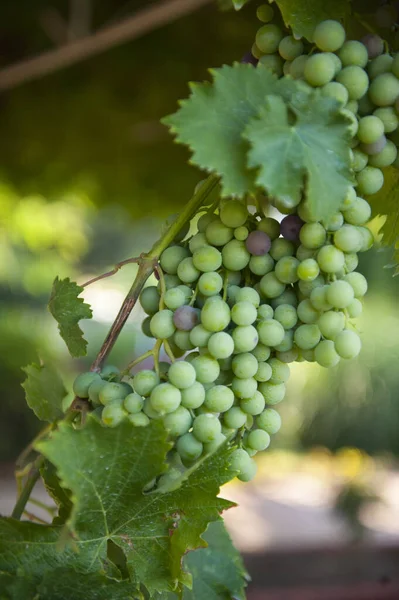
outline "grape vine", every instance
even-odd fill
[[[47,425],[18,459],[19,496],[11,518],[0,519],[0,587],[2,598],[52,600],[59,598],[205,599],[211,587],[215,598],[244,598],[247,574],[220,518],[231,503],[219,497],[220,487],[234,477],[246,483],[256,476],[256,454],[265,451],[282,425],[277,405],[284,399],[291,363],[309,361],[328,369],[357,356],[362,349],[355,319],[361,314],[368,281],[357,270],[359,253],[367,252],[375,243],[370,223],[375,200],[385,194],[391,197],[399,162],[399,57],[388,50],[396,29],[396,14],[385,6],[377,11],[377,22],[390,33],[383,38],[367,26],[367,16],[356,14],[356,2],[309,1],[307,8],[294,12],[295,0],[276,0],[255,9],[261,23],[250,54],[240,63],[212,70],[213,83],[191,85],[191,96],[165,121],[178,141],[190,147],[193,162],[211,175],[197,185],[192,198],[148,253],[126,260],[84,285],[109,276],[130,262],[138,263],[137,276],[89,372],[80,373],[73,382],[74,401],[65,407],[65,388],[58,373],[46,365],[27,366],[25,388],[28,405]],[[49,306],[72,357],[85,356],[87,346],[78,322],[93,315],[80,295],[84,288],[69,280],[55,280]],[[142,323],[142,332],[153,340],[153,348],[120,368],[107,364],[107,357],[138,300],[147,316]],[[57,516],[48,524],[20,521],[35,483],[40,476],[57,506]],[[348,38],[352,17],[366,29],[360,39]],[[396,241],[399,232],[388,218],[389,242]],[[152,272],[159,282],[145,286]],[[142,361],[151,359],[151,368],[141,368]],[[236,9],[247,3],[237,0]]]

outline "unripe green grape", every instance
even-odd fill
[[[326,232],[323,226],[319,223],[305,223],[302,227],[299,234],[300,240],[302,244],[306,247],[310,249],[316,249],[320,247],[325,243],[326,237]]]
[[[321,332],[324,337],[328,339],[333,340],[339,332],[343,330],[345,326],[345,317],[344,313],[337,311],[327,311],[319,317],[318,321],[318,325]]]
[[[234,395],[231,389],[224,385],[216,385],[210,389],[206,393],[205,402],[204,406],[211,412],[220,413],[226,412],[228,410],[233,406],[234,400]]]
[[[223,433],[220,433],[215,439],[210,442],[205,443],[204,446],[204,452],[205,454],[209,454],[215,452],[222,444],[226,442],[227,438]]]
[[[248,217],[248,211],[246,206],[241,201],[237,200],[229,200],[224,202],[221,206],[220,211],[220,220],[225,226],[233,228],[233,229],[244,225]]]
[[[309,297],[313,289],[314,289],[325,284],[325,280],[323,276],[321,274],[312,281],[307,282],[300,280],[298,284],[299,289],[301,293],[302,293],[304,297]]]
[[[297,310],[298,317],[302,323],[310,324],[315,323],[319,320],[320,313],[313,305],[308,298],[299,303]]]
[[[354,291],[355,298],[361,298],[366,294],[368,287],[367,281],[365,277],[360,273],[356,272],[351,272],[344,276],[344,281],[350,284]]]
[[[254,376],[255,380],[259,382],[265,382],[270,380],[272,376],[272,370],[271,366],[267,363],[266,362],[262,362],[257,364],[257,370]]]
[[[280,234],[280,224],[277,220],[270,217],[265,217],[260,221],[256,225],[257,230],[262,231],[267,234],[272,241],[278,238]]]
[[[367,165],[369,159],[368,155],[357,148],[356,147],[353,151],[353,156],[352,167],[353,169],[356,173],[362,171]]]
[[[340,356],[336,353],[334,342],[330,340],[321,340],[314,350],[314,355],[315,359],[319,365],[326,368],[330,368],[336,366],[340,360]]]
[[[255,58],[259,60],[263,55],[263,54],[259,48],[257,46],[254,42],[251,48],[251,53]]]
[[[259,362],[266,361],[270,356],[271,351],[269,347],[260,342],[257,345],[253,350],[252,353],[257,359]]]
[[[272,319],[274,314],[274,310],[273,309],[270,305],[266,304],[263,304],[258,307],[257,312],[257,318],[262,321],[265,320]]]
[[[149,425],[150,423],[150,418],[144,413],[142,412],[138,412],[140,413],[129,414],[128,413],[127,418],[133,426],[138,427],[145,427]]]
[[[274,310],[275,309],[282,304],[289,304],[293,306],[297,306],[298,302],[297,296],[295,292],[292,288],[287,288],[281,295],[275,298],[271,299],[270,304]]]
[[[248,302],[252,303],[256,307],[258,307],[260,303],[260,297],[258,292],[254,289],[246,286],[238,289],[236,296],[236,302]]]
[[[392,107],[383,107],[375,110],[373,115],[379,118],[383,122],[384,126],[384,133],[391,133],[397,129],[399,124],[399,120],[397,115],[395,111]]]
[[[294,59],[291,64],[290,69],[290,74],[293,79],[302,79],[304,76],[304,72],[308,57],[307,55],[303,55]]]
[[[283,73],[285,76],[290,75],[290,70],[292,62],[293,61],[285,61],[283,65]]]
[[[284,332],[284,337],[281,343],[275,346],[276,351],[281,352],[290,351],[293,347],[293,330],[288,330]]]
[[[394,163],[397,157],[398,153],[397,147],[395,145],[391,140],[387,140],[385,147],[378,153],[370,157],[369,162],[370,166],[381,168],[386,167]]]
[[[345,86],[348,91],[350,101],[351,100],[359,100],[368,91],[369,81],[366,71],[358,66],[352,65],[343,68],[336,76],[336,80],[340,83]]]
[[[191,426],[192,422],[192,418],[190,412],[184,406],[179,406],[176,410],[167,414],[163,419],[163,423],[165,428],[171,436],[176,437],[183,435],[188,432]]]
[[[221,331],[227,327],[230,322],[230,309],[227,303],[218,296],[214,296],[207,299],[201,311],[201,323],[208,331],[215,332]]]
[[[288,365],[276,358],[271,358],[267,363],[271,366],[272,372],[272,376],[269,381],[273,384],[287,383],[290,375],[290,369]]]
[[[369,94],[370,99],[377,107],[392,106],[399,95],[399,80],[391,73],[382,73],[375,78],[370,85]]]
[[[312,305],[317,311],[326,311],[331,309],[332,307],[327,301],[326,297],[326,293],[328,289],[328,285],[324,285],[314,289],[311,293],[309,298]]]
[[[275,409],[267,408],[262,413],[257,416],[256,423],[257,427],[271,435],[276,433],[280,430],[281,426],[281,418],[279,414]]]
[[[215,248],[211,246],[202,246],[201,248],[197,249],[192,256],[194,267],[200,271],[205,273],[215,271],[221,267],[222,261],[222,256],[220,252]]]
[[[234,238],[240,241],[245,241],[247,238],[249,234],[249,232],[248,228],[244,226],[240,226],[234,230]]]
[[[357,134],[360,141],[366,144],[370,144],[375,142],[379,140],[384,133],[384,124],[377,116],[373,115],[362,117],[359,122],[358,134]]]
[[[214,415],[210,413],[205,413],[198,416],[194,419],[193,426],[193,434],[200,442],[205,443],[213,441],[221,432],[221,424],[218,418]]]
[[[264,410],[265,406],[265,400],[262,394],[257,390],[256,390],[254,394],[251,398],[242,399],[240,402],[240,407],[242,411],[253,416],[258,415]]]
[[[150,325],[152,316],[148,316],[142,321],[141,326],[141,330],[143,334],[147,337],[151,338],[154,337],[152,333],[151,332]]]
[[[223,264],[225,268],[234,271],[241,271],[248,265],[251,256],[247,249],[246,250],[245,242],[243,242],[233,239],[224,246],[222,252]]]
[[[276,298],[282,294],[285,289],[285,284],[280,281],[276,276],[275,272],[270,272],[263,276],[260,282],[260,288],[262,292],[266,298]]]
[[[99,379],[95,379],[90,385],[88,389],[88,396],[93,406],[97,406],[101,405],[99,398],[99,394],[101,390],[107,383],[108,382],[100,378]]]
[[[192,254],[198,249],[205,246],[209,245],[205,235],[204,233],[199,232],[192,237],[189,242],[189,247],[190,251]]]
[[[246,451],[242,449],[237,449],[231,454],[230,461],[230,465],[232,470],[238,472],[237,478],[241,480],[246,482],[252,480],[256,473],[256,464],[250,457]]]
[[[342,25],[338,21],[330,20],[326,20],[319,23],[316,27],[313,34],[313,41],[320,50],[324,52],[334,52],[340,48],[345,43],[345,31]]]
[[[335,349],[338,354],[341,358],[348,359],[352,359],[356,357],[360,352],[361,348],[361,342],[359,336],[354,332],[349,330],[345,330],[340,332],[335,339]]]
[[[118,401],[122,402],[123,400],[128,394],[133,392],[133,389],[128,384],[114,382],[110,382],[101,388],[99,395],[99,400],[104,406],[111,403],[111,402]]]
[[[308,84],[314,87],[320,87],[325,85],[331,81],[334,77],[336,68],[333,59],[327,54],[322,53],[320,54],[315,54],[309,57],[308,58],[304,67],[304,77]]]
[[[316,254],[315,250],[307,248],[301,244],[298,248],[296,253],[296,257],[297,257],[300,262],[309,258],[313,258]]]
[[[191,387],[194,383],[196,379],[196,372],[194,367],[189,363],[185,361],[175,361],[170,367],[168,373],[168,378],[171,384],[179,389],[183,389]]]
[[[275,405],[279,403],[283,400],[285,396],[286,388],[284,383],[278,384],[272,384],[268,382],[259,383],[258,390],[263,396],[267,405]]]
[[[257,326],[260,342],[267,346],[275,346],[279,344],[283,341],[284,337],[285,331],[283,327],[280,322],[274,319],[270,319],[266,321],[261,321]]]
[[[360,99],[359,100],[358,105],[358,109],[359,115],[363,116],[371,114],[375,110],[376,106],[372,103],[369,97],[369,94],[367,93]]]
[[[268,4],[262,4],[257,8],[256,15],[258,19],[262,22],[267,23],[273,20],[274,15],[274,11],[272,7]]]
[[[297,361],[298,359],[299,354],[299,350],[293,345],[293,346],[290,350],[283,352],[276,351],[276,356],[279,360],[288,364],[289,363]]]
[[[364,252],[368,250],[373,246],[374,242],[374,237],[372,233],[367,227],[362,227],[362,226],[356,228],[361,237],[362,243],[361,247],[359,251]]]
[[[274,319],[279,322],[280,322],[284,329],[287,330],[293,328],[296,324],[298,319],[297,312],[296,308],[291,305],[285,304],[280,304],[276,309],[274,313]],[[266,304],[262,306],[267,306]]]
[[[356,298],[349,304],[348,308],[347,306],[347,311],[350,318],[355,318],[361,315],[362,314],[363,306],[360,300]]]
[[[208,342],[208,351],[214,358],[219,359],[223,359],[227,358],[233,354],[234,350],[234,341],[232,337],[228,333],[224,332],[217,332],[212,335]]]
[[[379,169],[371,166],[368,166],[360,172],[357,175],[358,190],[360,194],[365,195],[372,195],[378,192],[382,187],[384,183],[384,176],[383,172]]]
[[[322,87],[321,91],[324,96],[330,97],[336,100],[342,105],[346,105],[348,101],[349,97],[347,89],[341,84],[335,81],[331,81]]]
[[[123,401],[123,405],[126,411],[131,414],[135,414],[141,412],[144,404],[144,399],[137,393],[133,392],[133,393],[127,395]]]
[[[362,198],[357,197],[355,202],[351,208],[344,212],[344,215],[346,222],[352,225],[362,225],[370,219],[371,215],[371,208],[367,201]]]
[[[238,325],[250,325],[256,320],[257,316],[257,310],[255,306],[251,303],[247,301],[241,301],[243,302],[238,302],[232,307],[231,312],[231,318],[234,323]]]
[[[180,307],[187,303],[187,299],[186,296],[182,290],[178,288],[174,288],[166,291],[164,295],[164,303],[168,309],[175,310]]]
[[[191,387],[181,390],[181,405],[188,409],[196,409],[203,405],[205,398],[206,394],[204,386],[200,382],[196,381]]]
[[[251,256],[249,263],[249,267],[250,271],[256,275],[260,276],[264,275],[273,270],[274,266],[274,262],[270,254],[266,254],[262,256]]]
[[[232,370],[235,376],[239,378],[246,379],[253,377],[256,373],[258,369],[258,362],[256,358],[252,354],[248,352],[249,353],[242,353],[238,354],[233,358],[232,363]]]
[[[141,291],[140,298],[140,303],[143,309],[147,315],[154,315],[159,309],[160,295],[156,286],[148,286]]]
[[[319,251],[317,255],[317,261],[320,269],[326,273],[336,273],[340,271],[344,266],[345,262],[345,257],[344,253],[333,245],[327,245],[322,247]]]
[[[234,230],[230,227],[226,226],[219,218],[215,218],[207,227],[205,231],[205,235],[208,242],[214,246],[223,246],[233,239],[234,234]]]
[[[101,418],[103,423],[108,427],[115,427],[118,425],[126,418],[127,414],[126,410],[122,406],[121,402],[113,401],[105,406],[102,411]]]
[[[319,342],[321,337],[321,333],[319,327],[315,324],[306,324],[298,327],[294,334],[294,339],[297,346],[302,350],[309,350],[315,348]]]
[[[256,38],[256,45],[263,53],[268,54],[272,54],[277,52],[279,44],[283,37],[283,34],[281,30],[277,25],[272,24],[268,24],[263,26],[257,31]]]
[[[296,58],[302,55],[304,47],[302,41],[296,39],[292,36],[286,36],[280,41],[278,49],[280,55],[284,60],[288,61],[292,61]]]
[[[232,429],[239,429],[240,427],[244,426],[247,420],[248,414],[243,411],[239,406],[233,406],[223,415],[223,419],[224,425]]]
[[[275,276],[280,282],[285,284],[294,283],[298,280],[298,276],[297,272],[299,264],[298,259],[292,256],[284,256],[278,260],[275,266]]]
[[[357,268],[359,260],[357,254],[353,253],[351,254],[345,254],[345,268],[347,272],[351,272],[355,270]]]
[[[351,303],[354,298],[354,291],[351,285],[345,281],[341,280],[337,280],[330,284],[326,294],[327,301],[335,308],[342,309],[347,307]]]
[[[359,251],[361,247],[362,242],[362,238],[360,233],[357,228],[351,225],[345,225],[334,234],[334,244],[337,248],[343,252],[355,253]]]
[[[300,353],[298,358],[304,360],[308,362],[315,362],[314,349],[312,349],[306,350],[302,349],[301,348]]]
[[[181,393],[179,389],[169,383],[161,383],[152,390],[150,398],[151,407],[157,412],[162,415],[175,411],[181,403]]]
[[[182,260],[177,269],[177,273],[180,280],[185,283],[192,283],[198,279],[201,273],[198,269],[194,266],[192,257],[187,257]]]
[[[312,258],[308,258],[299,263],[297,270],[298,277],[303,281],[313,281],[319,275],[320,269],[318,263]]]
[[[234,377],[232,381],[232,390],[237,397],[241,399],[250,398],[254,395],[256,391],[258,386],[257,381],[253,378],[247,378],[245,379]]]
[[[200,217],[197,223],[197,228],[200,233],[204,233],[209,224],[214,221],[218,219],[218,216],[213,213],[209,212],[207,212]]]
[[[374,79],[379,75],[383,73],[387,73],[391,71],[393,61],[393,57],[388,54],[383,54],[370,61],[368,68],[368,73],[370,80]]]
[[[238,326],[232,331],[232,336],[234,343],[235,353],[245,352],[251,352],[256,346],[259,340],[258,332],[253,325],[249,325],[247,326]]]
[[[176,447],[177,451],[183,460],[188,461],[192,461],[197,459],[202,454],[203,448],[203,444],[191,433],[187,433],[178,439],[176,443]]]
[[[135,374],[132,381],[135,392],[141,396],[145,397],[150,395],[153,389],[160,383],[160,379],[156,372],[150,370],[144,369]]]
[[[185,248],[181,246],[175,245],[167,248],[161,255],[160,259],[160,263],[161,267],[164,272],[172,275],[176,275],[178,266],[183,259],[189,256],[189,251]]]
[[[270,436],[267,432],[262,429],[255,429],[249,433],[248,437],[246,442],[249,447],[250,448],[257,451],[262,451],[266,449],[270,444]]]
[[[349,40],[344,43],[338,52],[338,56],[342,63],[343,67],[353,65],[358,66],[363,68],[367,65],[368,61],[368,53],[366,47],[361,42],[353,40]]]
[[[283,238],[277,238],[272,242],[270,250],[270,255],[275,261],[279,261],[281,258],[294,256],[295,252],[295,245],[290,241]]]
[[[283,62],[280,56],[273,54],[266,54],[261,57],[259,61],[259,65],[261,65],[279,77],[283,76]]]
[[[196,372],[197,381],[203,384],[210,383],[214,382],[220,374],[220,367],[218,361],[210,355],[204,354],[195,358],[191,363],[194,367]]]
[[[98,373],[90,372],[85,372],[87,373],[82,373],[77,376],[73,384],[73,391],[75,395],[81,398],[89,398],[89,389],[92,384],[97,381],[101,381],[101,377]]]
[[[200,347],[198,348],[206,347],[213,332],[207,330],[204,326],[200,324],[194,327],[189,333],[190,340],[194,347]]]

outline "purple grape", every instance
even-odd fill
[[[383,150],[386,145],[387,141],[386,136],[382,135],[380,139],[373,143],[367,144],[361,144],[361,147],[362,151],[363,151],[369,155],[373,155],[377,154]]]
[[[375,34],[369,33],[363,37],[361,41],[365,45],[368,52],[368,55],[370,59],[374,58],[382,54],[384,47],[384,43],[381,37]]]
[[[299,242],[299,233],[303,224],[303,222],[299,216],[293,214],[287,216],[281,221],[280,228],[281,234],[286,240],[294,242]]]
[[[261,231],[252,231],[248,236],[245,243],[247,249],[252,255],[256,256],[260,256],[264,255],[268,253],[271,247],[271,240],[269,236],[265,232]]]
[[[191,331],[199,322],[199,312],[196,308],[189,306],[181,306],[174,312],[173,319],[174,324],[177,329],[185,331]]]
[[[253,56],[252,52],[247,52],[243,57],[241,60],[241,63],[247,64],[251,64],[255,66],[257,66],[258,62],[259,62],[257,58]]]

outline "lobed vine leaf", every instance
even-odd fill
[[[32,364],[22,369],[27,376],[22,385],[25,391],[26,400],[28,405],[40,420],[53,422],[63,416],[62,405],[62,399],[66,396],[67,392],[61,379],[57,371],[51,365],[40,365]]]
[[[59,331],[67,346],[71,356],[75,357],[86,356],[87,341],[83,337],[83,333],[78,324],[81,319],[90,319],[92,316],[92,311],[90,307],[83,299],[78,297],[84,289],[68,278],[61,280],[57,277],[54,281],[51,295],[49,303],[49,309],[52,315],[58,323]]]
[[[350,139],[348,120],[339,110],[335,101],[322,97],[318,91],[311,92],[307,88],[299,89],[285,102],[282,96],[268,96],[258,116],[252,118],[245,131],[245,136],[252,145],[248,153],[249,167],[257,169],[256,183],[267,191],[270,196],[297,205],[304,194],[309,212],[315,220],[326,218],[338,210],[352,181],[348,140]]]
[[[53,464],[46,460],[40,469],[40,474],[49,496],[53,499],[57,506],[58,510],[58,514],[52,523],[57,525],[64,524],[70,515],[72,507],[71,492],[61,486],[61,483]]]
[[[299,38],[304,37],[310,41],[313,41],[313,33],[316,26],[319,22],[327,19],[346,20],[350,14],[351,3],[350,0],[269,0],[270,3],[276,2],[280,10],[286,26],[291,28],[295,36]]]

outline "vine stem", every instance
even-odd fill
[[[40,474],[40,468],[44,462],[44,456],[39,456],[32,465],[27,475],[27,479],[22,489],[14,508],[12,512],[11,517],[19,520],[24,512],[27,503],[34,487],[39,478]]]
[[[192,198],[187,204],[176,220],[167,230],[164,234],[154,245],[148,254],[144,254],[140,257],[139,266],[135,279],[101,348],[91,367],[90,371],[99,372],[117,340],[120,333],[136,303],[143,287],[149,277],[156,268],[161,254],[172,242],[185,225],[193,216],[218,183],[218,178],[214,175],[210,175],[206,180],[199,185]]]

